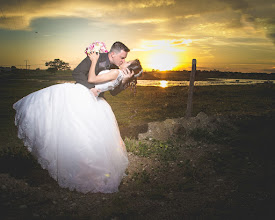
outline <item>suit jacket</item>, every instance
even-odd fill
[[[72,75],[76,82],[77,83],[79,83],[90,89],[95,87],[95,84],[91,83],[88,82],[88,76],[91,64],[91,61],[89,57],[87,56],[86,58],[82,60],[82,61],[73,71]],[[95,73],[96,75],[103,70],[118,69],[118,67],[114,65],[110,64],[110,61],[108,57],[108,53],[100,53],[100,55],[95,68]],[[113,90],[109,92],[113,95],[116,95],[124,89],[122,85],[122,83],[121,83]],[[99,94],[101,95],[102,94],[103,96],[103,93]]]

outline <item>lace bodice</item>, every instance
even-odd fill
[[[95,88],[102,90],[100,91],[103,92],[112,90],[119,85],[123,78],[123,75],[121,70],[119,70],[119,73],[116,79],[111,81],[98,84],[95,85]],[[110,71],[111,70],[104,70],[100,72],[99,75],[102,74],[104,74]]]

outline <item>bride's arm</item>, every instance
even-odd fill
[[[99,57],[99,54],[93,53],[88,55],[92,62],[91,63],[91,64],[88,76],[88,82],[90,83],[99,84],[97,83],[102,83],[114,80],[116,79],[119,73],[119,70],[117,69],[113,69],[106,73],[100,75],[96,75],[95,73],[95,69],[97,61]]]

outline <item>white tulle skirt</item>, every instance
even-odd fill
[[[18,128],[18,137],[23,140],[24,144],[28,149],[37,159],[43,168],[48,170],[50,175],[56,180],[61,187],[67,188],[85,193],[90,192],[98,192],[109,193],[116,192],[126,169],[128,165],[128,160],[126,150],[119,131],[116,119],[110,106],[103,98],[97,98],[85,87],[79,84],[64,83],[64,84],[54,85],[30,94],[17,102],[12,106],[16,110],[15,123]]]

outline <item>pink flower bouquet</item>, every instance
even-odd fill
[[[90,54],[92,51],[102,53],[108,53],[108,49],[107,51],[106,46],[104,42],[101,42],[97,41],[95,42],[94,42],[90,45],[87,47],[85,51],[86,55]]]

